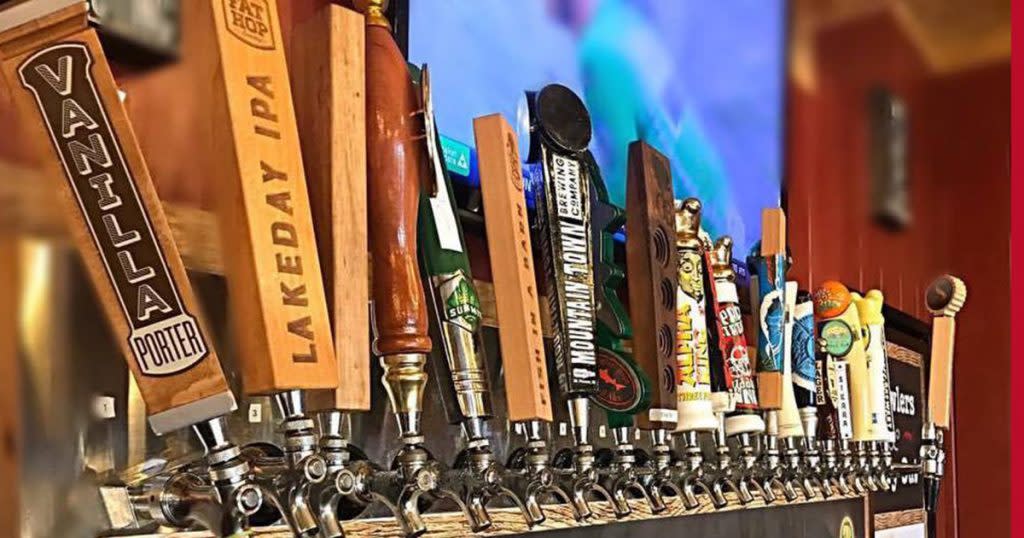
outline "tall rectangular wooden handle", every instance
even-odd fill
[[[508,419],[512,422],[532,420],[552,421],[551,395],[544,352],[538,289],[536,283],[520,156],[514,131],[499,113],[474,119],[474,131],[477,148],[486,227],[494,285],[495,298],[500,329],[499,333],[509,414]]]
[[[293,389],[335,389],[338,385],[337,368],[297,127],[276,2],[243,2],[208,0],[220,60],[216,85],[217,99],[215,143],[221,156],[219,171],[221,225],[233,320],[238,337],[239,359],[246,393],[263,394]]]
[[[0,51],[3,55],[3,73],[15,104],[23,119],[24,134],[47,148],[42,163],[44,175],[60,179],[59,196],[64,205],[74,243],[80,253],[118,343],[140,388],[154,432],[161,434],[229,413],[236,407],[200,313],[160,203],[119,97],[113,78],[95,32],[85,25],[85,7],[84,2],[31,20],[12,28],[0,28]]]
[[[307,405],[312,409],[333,408],[348,411],[369,411],[371,403],[369,345],[369,273],[367,231],[365,99],[365,39],[363,14],[328,2],[294,29],[290,43],[288,62],[301,144],[327,302],[333,330],[338,386],[335,390],[317,391],[307,394]]]
[[[952,387],[953,383],[953,357],[956,322],[954,317],[940,316],[934,318],[932,332],[930,374],[928,393],[929,399],[929,410],[932,422],[939,428],[948,428],[950,423]]]
[[[679,255],[673,244],[675,221],[674,197],[670,167],[666,157],[643,141],[630,143],[628,155],[626,243],[627,275],[630,293],[630,311],[633,327],[633,356],[653,384],[651,402],[648,411],[637,415],[637,425],[643,429],[674,429],[678,418],[675,344],[677,336],[676,301]]]

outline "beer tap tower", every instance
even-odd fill
[[[775,500],[772,490],[763,490],[754,476],[756,457],[752,436],[762,435],[766,427],[758,411],[758,397],[745,336],[732,262],[733,239],[724,235],[716,241],[712,255],[712,264],[715,287],[716,304],[719,332],[719,347],[723,350],[732,382],[732,394],[736,410],[726,414],[724,421],[724,433],[727,439],[734,439],[740,456],[736,462],[736,480],[741,501],[752,498],[752,490],[760,493],[767,504]]]
[[[525,429],[526,446],[512,452],[504,482],[524,504],[529,523],[534,526],[546,520],[540,502],[547,497],[567,504],[570,497],[554,482],[547,437],[552,420],[551,395],[544,350],[538,288],[535,281],[533,257],[520,156],[514,132],[500,113],[474,119],[474,130],[479,162],[481,188],[485,213],[485,223],[491,261],[496,307],[501,324],[499,335],[509,422]]]
[[[888,360],[885,349],[885,322],[882,312],[884,298],[880,290],[870,290],[863,297],[856,293],[852,294],[861,321],[864,326],[866,365],[868,380],[867,385],[869,413],[868,432],[869,440],[865,442],[869,458],[867,471],[881,490],[887,491],[895,487],[890,476],[896,439],[894,420],[889,394],[890,390]]]
[[[675,432],[677,442],[682,445],[683,457],[677,464],[678,478],[683,494],[683,502],[689,509],[697,506],[696,494],[698,490],[705,492],[717,509],[728,504],[721,490],[714,489],[705,475],[704,460],[698,436],[702,432],[714,433],[719,426],[712,406],[706,318],[705,313],[709,303],[704,288],[704,261],[700,236],[701,202],[695,198],[689,198],[676,204],[675,221],[675,244],[679,259],[676,309],[677,319],[676,351],[677,371],[677,401],[678,419]]]
[[[863,355],[860,321],[849,290],[841,283],[834,281],[826,281],[814,292],[815,318],[818,336],[817,375],[822,380],[818,392],[819,437],[825,464],[826,472],[842,494],[847,494],[851,489],[859,495],[868,490],[855,470],[850,446],[855,438],[855,428],[857,411],[854,407],[853,388],[850,356],[858,354]],[[866,401],[861,395],[858,404]]]
[[[627,275],[630,293],[630,311],[633,324],[633,350],[639,366],[652,383],[650,401],[645,410],[636,415],[637,428],[649,433],[653,452],[651,464],[653,473],[648,480],[648,490],[652,497],[659,498],[667,494],[683,499],[682,491],[673,478],[674,457],[671,449],[669,432],[675,430],[678,417],[676,385],[676,350],[677,332],[676,305],[679,274],[677,249],[673,248],[672,239],[675,234],[675,211],[670,168],[666,157],[642,141],[636,141],[629,146],[627,186],[626,256],[629,269]]]
[[[955,317],[965,303],[967,290],[963,281],[951,275],[943,275],[932,282],[926,292],[925,298],[928,309],[934,315],[933,319],[927,414],[923,427],[921,453],[924,483],[924,494],[925,508],[929,514],[934,514],[937,508],[940,484],[944,473],[945,454],[944,437],[949,428],[952,399],[954,339],[956,326]]]
[[[58,191],[73,239],[144,400],[151,428],[159,435],[191,427],[205,448],[206,474],[175,470],[132,491],[122,487],[105,488],[105,499],[131,509],[138,516],[150,515],[163,524],[184,529],[200,524],[219,536],[235,535],[248,529],[248,517],[261,508],[264,491],[250,480],[250,467],[228,437],[223,417],[237,408],[211,343],[165,217],[95,31],[88,27],[85,1],[23,2],[0,10],[0,53],[9,94],[24,120],[24,133],[46,149],[41,162],[45,177],[60,178]]]
[[[647,409],[651,398],[651,382],[634,359],[625,342],[634,339],[632,323],[616,292],[625,278],[624,270],[615,263],[613,234],[627,221],[624,210],[610,202],[607,189],[595,162],[591,167],[594,172],[591,182],[592,212],[592,241],[595,246],[594,273],[596,284],[596,303],[598,388],[593,401],[605,410],[608,426],[611,430],[615,444],[614,449],[602,448],[596,454],[601,484],[612,494],[614,511],[617,517],[624,517],[632,513],[627,500],[634,495],[647,500],[653,514],[667,509],[659,489],[648,490],[647,470],[637,467],[637,457],[631,434],[635,414]]]
[[[284,437],[283,462],[255,446],[244,451],[251,456],[257,478],[272,492],[268,497],[297,536],[319,533],[317,510],[311,501],[311,487],[327,478],[327,462],[318,452],[313,417],[308,413],[303,392],[311,390],[336,390],[339,381],[319,259],[284,50],[278,43],[281,31],[275,3],[266,3],[266,11],[256,5],[208,2],[220,60],[215,92],[217,96],[214,141],[220,160],[220,204],[222,243],[229,251],[224,258],[244,391],[251,396],[272,395],[281,419],[280,430]],[[240,21],[256,19],[263,25],[255,32]],[[270,514],[268,523],[277,518]]]
[[[797,495],[791,484],[780,481],[780,452],[779,447],[780,411],[783,407],[785,334],[786,306],[786,288],[785,275],[787,267],[786,244],[786,221],[784,212],[779,208],[765,208],[762,213],[762,238],[746,261],[750,272],[750,292],[752,316],[756,329],[757,360],[756,365],[759,403],[765,414],[766,429],[762,438],[761,465],[763,473],[762,486],[766,493],[776,487],[781,489],[788,502],[795,500]]]
[[[434,125],[429,90],[429,71],[424,67],[419,76],[426,102],[425,112],[430,166],[436,180],[434,193],[422,193],[418,227],[421,265],[428,288],[428,309],[434,319],[432,340],[441,344],[433,355],[433,369],[449,423],[460,427],[466,444],[451,470],[442,474],[441,489],[456,492],[466,507],[471,529],[477,533],[490,527],[492,521],[485,506],[492,498],[503,497],[514,502],[523,512],[528,524],[532,521],[519,498],[501,483],[505,470],[495,459],[486,430],[487,423],[492,416],[491,391],[479,332],[481,316],[479,298],[473,282],[460,224],[456,215],[451,188]]]
[[[592,135],[589,115],[581,99],[566,86],[553,84],[527,94],[530,117],[530,149],[528,162],[539,163],[543,171],[543,183],[536,193],[535,229],[543,264],[543,286],[547,299],[553,333],[552,349],[560,388],[568,406],[574,444],[571,465],[558,472],[571,496],[577,515],[588,519],[592,514],[587,498],[594,495],[611,501],[611,494],[598,483],[590,434],[590,402],[597,389],[593,261],[591,240],[590,183],[593,172],[585,156]]]

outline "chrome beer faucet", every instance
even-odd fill
[[[341,410],[333,409],[317,413],[316,418],[319,435],[319,452],[326,462],[326,478],[312,487],[311,499],[318,511],[318,517],[321,535],[325,538],[340,538],[344,536],[341,520],[342,507],[349,504],[362,505],[352,494],[355,482],[355,476],[349,467],[352,459],[349,443],[350,416]]]
[[[545,432],[548,422],[540,420],[533,420],[522,423],[525,430],[525,446],[513,451],[506,468],[505,483],[517,498],[521,499],[530,525],[534,526],[544,522],[546,518],[541,506],[542,499],[551,498],[560,503],[571,504],[577,521],[582,518],[583,514],[576,512],[576,505],[571,503],[569,495],[555,483],[555,475],[550,465],[550,454]]]
[[[650,463],[650,472],[644,473],[641,477],[653,501],[666,506],[665,495],[679,499],[684,499],[684,492],[674,479],[675,468],[674,457],[670,444],[670,435],[666,429],[657,428],[650,431],[650,436],[652,448],[652,455]]]
[[[766,415],[766,428],[762,440],[762,448],[759,460],[759,477],[762,489],[766,491],[781,491],[787,502],[793,502],[799,497],[791,481],[783,481],[783,470],[781,464],[782,453],[779,446],[778,429],[778,410],[767,410]]]
[[[617,517],[625,517],[632,512],[627,500],[635,494],[645,500],[654,514],[659,513],[667,509],[660,491],[652,492],[643,479],[645,469],[637,468],[634,446],[630,440],[630,427],[617,427],[612,429],[615,446],[613,450],[613,459],[608,466],[598,471],[600,484],[612,495],[613,508]]]
[[[318,518],[311,494],[314,486],[323,482],[327,476],[327,463],[324,457],[317,453],[317,443],[313,420],[306,415],[302,391],[292,390],[275,393],[274,400],[277,408],[283,419],[280,428],[284,436],[283,456],[279,457],[265,453],[256,446],[252,445],[243,451],[243,456],[248,458],[254,473],[254,478],[263,488],[267,499],[297,536],[313,536],[319,532]]]
[[[682,500],[685,507],[691,510],[696,509],[700,504],[697,496],[702,493],[708,497],[715,508],[721,508],[727,505],[727,501],[721,488],[715,489],[714,477],[708,476],[702,451],[699,440],[699,431],[691,430],[678,433],[675,438],[681,457],[676,463],[676,481],[682,493]]]
[[[556,457],[555,476],[562,489],[568,493],[574,509],[574,514],[579,521],[594,516],[589,504],[589,499],[593,497],[613,502],[612,494],[598,482],[598,474],[595,465],[593,446],[590,442],[590,419],[589,415],[590,399],[585,397],[573,397],[568,401],[573,439],[573,446],[571,450],[571,463],[566,464],[565,459]],[[616,517],[623,517],[620,512],[616,511]]]
[[[714,432],[716,456],[716,461],[711,471],[712,477],[712,491],[734,491],[741,505],[746,505],[753,501],[754,497],[748,484],[743,484],[742,466],[734,463],[725,433],[724,414],[716,413],[720,421],[720,427]]]
[[[488,440],[484,434],[483,423],[481,419],[467,419],[463,424],[463,433],[467,440],[466,449],[459,457],[454,468],[444,470],[440,480],[440,489],[460,498],[465,507],[470,525],[474,532],[480,532],[490,527],[492,522],[485,506],[492,500],[500,497],[510,500],[522,513],[527,525],[534,525],[534,519],[521,498],[504,483],[508,471],[495,459]]]
[[[227,438],[223,417],[192,425],[205,450],[205,461],[201,464],[186,467],[148,480],[137,487],[103,486],[101,492],[108,514],[123,513],[127,508],[135,521],[154,521],[161,525],[182,529],[199,526],[208,530],[218,537],[231,536],[245,532],[249,527],[248,518],[260,511],[268,492],[252,480],[249,463],[242,457],[240,449]]]

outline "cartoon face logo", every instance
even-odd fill
[[[689,251],[685,251],[680,254],[679,279],[679,286],[684,293],[694,298],[699,302],[703,301],[703,273],[700,256],[696,253]]]

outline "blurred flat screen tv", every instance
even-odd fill
[[[556,82],[569,86],[584,98],[593,120],[594,138],[591,145],[614,203],[625,207],[627,145],[638,138],[646,141],[671,159],[675,197],[698,196],[705,205],[704,226],[713,237],[730,233],[736,241],[735,257],[741,259],[760,235],[760,209],[780,204],[784,126],[785,0],[408,0],[408,58],[414,64],[429,64],[438,127],[443,136],[473,146],[472,118],[499,111],[513,124],[523,91]]]

